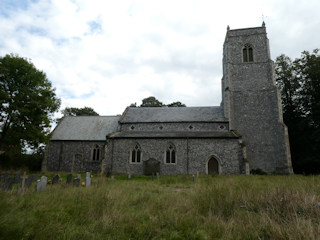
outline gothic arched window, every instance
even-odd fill
[[[165,159],[165,163],[168,164],[175,164],[176,162],[176,152],[173,144],[170,143],[167,148],[166,150]]]
[[[139,145],[137,143],[131,151],[130,156],[130,162],[133,163],[141,163],[141,149]]]
[[[243,62],[253,62],[253,49],[251,45],[250,44],[246,44],[243,49],[242,52],[243,58]]]
[[[99,161],[100,157],[100,150],[98,145],[94,145],[93,149],[92,150],[92,161]]]

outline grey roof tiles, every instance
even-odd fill
[[[118,121],[121,116],[77,116],[75,117],[67,117],[63,118],[54,131],[51,140],[74,140],[95,141],[103,141],[106,139],[106,135],[118,130]]]
[[[121,123],[140,123],[179,122],[217,122],[227,121],[224,117],[223,108],[221,107],[128,107],[120,120]]]

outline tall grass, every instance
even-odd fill
[[[36,193],[30,188],[25,196],[16,195],[16,190],[0,193],[0,239],[7,239],[318,239],[320,235],[320,177],[286,176],[200,176],[193,185],[192,176],[161,176],[159,180],[151,181],[151,177],[134,177],[128,180],[126,176],[115,176],[115,180],[97,177],[93,179],[91,187],[86,188],[82,187],[78,188],[64,184],[48,186],[46,192]]]

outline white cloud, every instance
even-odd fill
[[[260,26],[264,14],[273,58],[283,53],[293,57],[298,57],[301,51],[315,49],[320,41],[320,33],[316,30],[320,24],[318,13],[320,6],[319,1],[265,1],[261,0],[227,1],[220,2],[204,0],[165,1],[135,0],[116,1],[80,0],[49,0],[30,1],[18,8],[15,1],[8,1],[0,7],[0,29],[4,37],[0,41],[0,56],[12,52],[31,59],[35,66],[44,71],[52,82],[58,95],[62,100],[62,108],[68,106],[77,107],[90,106],[102,115],[119,114],[130,104],[135,102],[139,105],[144,97],[154,96],[164,103],[179,101],[191,106],[219,105],[221,100],[222,48],[227,25],[230,25],[231,29]]]

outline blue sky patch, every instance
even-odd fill
[[[32,3],[38,2],[38,0],[1,0],[0,3],[0,15],[7,17],[9,17],[11,11],[12,12],[13,12],[17,10],[24,10],[28,9],[29,5]]]

